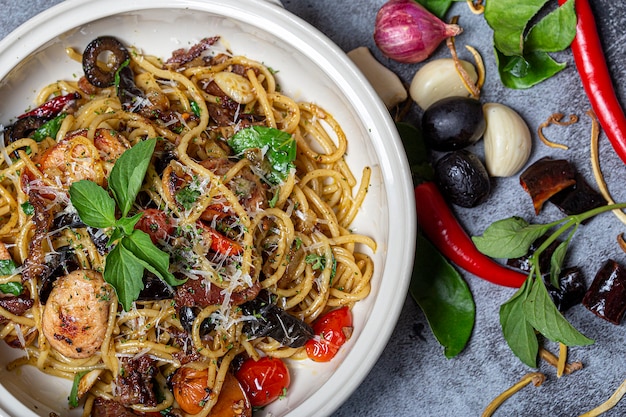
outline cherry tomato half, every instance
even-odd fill
[[[350,336],[352,332],[352,315],[350,309],[346,306],[333,310],[321,316],[314,322],[313,327],[315,337],[306,342],[305,347],[308,357],[314,361],[321,362],[326,362],[331,360]]]
[[[288,369],[282,360],[278,358],[263,357],[256,361],[252,358],[245,360],[235,375],[250,400],[250,404],[254,407],[262,407],[274,401],[285,393],[290,383],[290,375]]]

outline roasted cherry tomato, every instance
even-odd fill
[[[136,224],[135,228],[143,231],[149,235],[153,243],[156,243],[160,240],[166,240],[174,233],[174,227],[168,215],[164,211],[153,208],[149,208],[142,211],[142,216]]]
[[[285,393],[290,383],[290,375],[288,369],[282,360],[278,358],[263,357],[256,361],[252,358],[245,360],[235,375],[250,400],[250,404],[254,407],[262,407],[274,401]]]
[[[348,340],[352,333],[352,315],[350,309],[346,306],[333,310],[321,316],[314,322],[313,327],[315,337],[306,342],[305,347],[308,357],[313,360],[319,362],[326,362],[331,360],[336,354],[342,345]]]

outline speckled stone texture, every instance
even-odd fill
[[[335,412],[334,416],[478,416],[492,399],[531,370],[513,356],[502,337],[498,317],[499,306],[513,294],[513,289],[496,286],[464,273],[474,295],[477,307],[476,325],[470,343],[458,357],[446,360],[424,317],[411,299],[407,298],[400,318],[390,340],[378,363],[349,400]],[[589,158],[590,120],[584,115],[589,106],[569,52],[554,54],[555,59],[569,63],[567,69],[555,77],[530,90],[522,91],[507,90],[500,84],[491,47],[491,32],[482,17],[469,13],[465,2],[454,4],[449,15],[460,15],[460,23],[466,30],[456,40],[462,58],[472,59],[462,46],[470,44],[480,51],[485,61],[487,77],[481,100],[485,102],[499,102],[515,108],[530,125],[535,145],[530,162],[544,156],[567,159],[594,185]],[[559,379],[553,367],[541,363],[540,369],[548,378],[541,387],[528,386],[503,404],[495,416],[537,416],[566,417],[577,416],[606,400],[626,377],[625,342],[626,331],[623,325],[616,326],[599,319],[581,306],[576,306],[566,314],[572,324],[597,342],[594,346],[570,349],[570,360],[584,363],[584,369]],[[368,46],[379,60],[394,70],[408,83],[421,64],[396,64],[381,56],[372,39],[375,15],[384,0],[282,0],[287,9],[318,28],[346,51],[362,45]],[[554,206],[547,206],[539,216],[534,215],[531,202],[519,185],[518,178],[493,179],[493,195],[476,209],[454,209],[470,234],[479,234],[493,221],[515,214],[534,222],[548,222],[562,216]],[[626,264],[626,256],[617,246],[615,238],[625,227],[610,213],[593,220],[578,231],[566,264],[582,266],[588,283],[607,258]],[[626,103],[626,68],[623,58],[626,18],[626,7],[621,1],[595,0],[592,4],[619,95]],[[59,2],[55,0],[2,0],[0,19],[0,37],[4,36],[31,16]],[[601,138],[602,168],[616,201],[626,201],[626,168],[615,155],[603,134]],[[580,115],[580,122],[568,128],[551,128],[545,131],[552,140],[571,146],[568,151],[549,148],[539,143],[536,128],[554,112]],[[609,416],[626,416],[626,400],[604,415]],[[447,48],[437,49],[435,56],[448,56]],[[550,341],[545,346],[556,353],[559,347]],[[480,155],[483,147],[480,142],[471,149]],[[412,118],[416,121],[420,114],[414,111]]]

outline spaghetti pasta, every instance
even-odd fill
[[[176,51],[166,62],[127,49],[113,37],[102,37],[89,44],[84,54],[68,48],[68,56],[82,61],[86,75],[79,80],[54,82],[39,92],[36,105],[43,107],[52,97],[79,94],[60,111],[40,117],[21,117],[5,129],[0,170],[0,245],[6,254],[0,257],[0,337],[12,346],[23,349],[25,356],[10,363],[9,370],[28,364],[55,376],[74,379],[86,415],[102,415],[102,409],[119,407],[126,412],[207,416],[219,401],[239,357],[305,358],[304,342],[314,337],[310,325],[321,315],[336,307],[353,305],[368,295],[374,266],[366,251],[376,251],[376,241],[348,230],[366,196],[371,173],[369,166],[362,171],[360,184],[344,160],[349,140],[333,116],[314,103],[299,103],[280,92],[272,71],[262,63],[213,48],[220,38],[208,38],[186,51]],[[87,181],[117,194],[111,175],[124,152],[149,139],[156,143],[139,190],[129,210],[130,228],[142,232],[168,260],[167,271],[176,281],[166,281],[151,261],[140,261],[139,273],[117,270],[130,276],[124,285],[109,279],[114,255],[125,249],[128,259],[140,257],[137,247],[127,246],[120,238],[137,232],[120,229],[126,214],[120,206],[111,227],[93,225],[83,215],[71,187]],[[197,407],[186,407],[181,388],[172,385],[182,367],[202,371],[205,392]],[[127,287],[137,280],[141,289],[127,304]],[[112,53],[107,62],[89,61],[89,56],[102,59],[101,49]],[[53,119],[59,126],[50,131]]]

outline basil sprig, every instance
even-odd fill
[[[153,273],[171,286],[179,285],[184,282],[174,277],[169,271],[169,255],[158,248],[153,244],[148,234],[134,228],[142,214],[127,217],[141,187],[156,144],[156,139],[150,139],[138,143],[122,154],[115,164],[108,179],[108,191],[91,181],[82,180],[72,184],[69,190],[71,202],[76,209],[82,222],[89,226],[103,229],[111,228],[110,243],[115,245],[106,258],[104,273],[104,279],[115,288],[118,298],[124,309],[128,311],[144,287],[143,276],[145,269]],[[120,209],[121,217],[116,219],[116,206]]]
[[[572,326],[555,306],[542,278],[539,259],[542,253],[553,243],[567,232],[567,238],[559,244],[551,258],[550,275],[551,284],[559,288],[558,279],[569,243],[579,226],[586,220],[598,214],[616,209],[626,209],[626,203],[602,206],[578,215],[571,215],[547,224],[530,224],[520,217],[512,217],[495,222],[486,229],[482,236],[476,236],[472,238],[479,251],[494,258],[517,258],[528,253],[533,242],[540,237],[547,236],[544,242],[535,250],[530,259],[531,269],[527,279],[517,292],[500,308],[500,322],[505,340],[516,356],[524,363],[532,367],[537,367],[538,341],[535,330],[550,340],[570,346],[580,346],[592,344],[593,340],[585,336]]]

